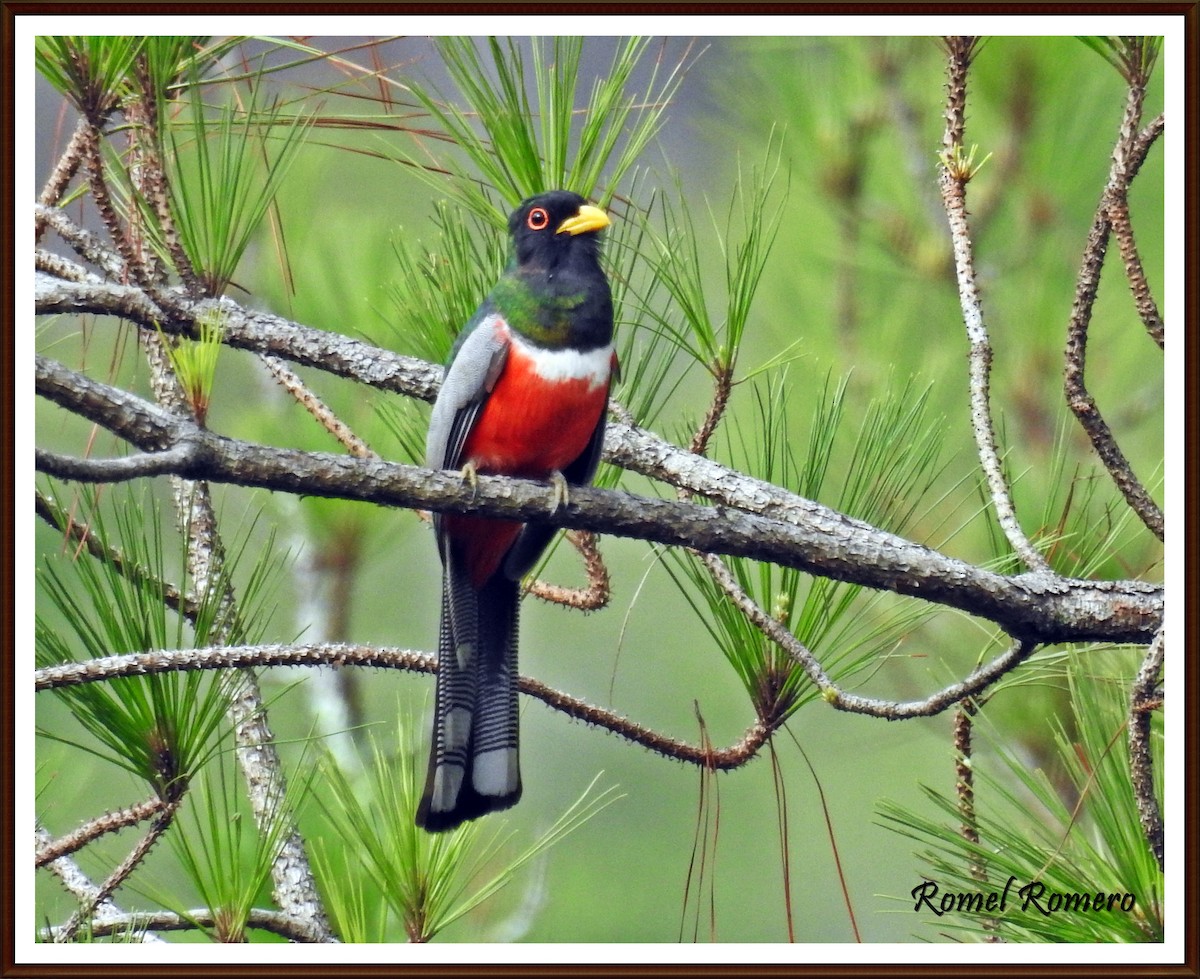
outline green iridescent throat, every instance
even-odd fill
[[[517,275],[505,274],[493,289],[492,298],[497,309],[503,314],[510,326],[539,345],[547,347],[564,347],[571,342],[572,313],[586,300],[586,292],[580,292],[569,295],[556,295],[552,293],[537,293]]]

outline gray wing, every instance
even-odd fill
[[[481,318],[456,346],[456,351],[446,370],[443,382],[433,408],[426,444],[426,465],[433,469],[459,469],[462,465],[461,453],[466,440],[488,395],[494,387],[506,361],[509,349],[508,332],[499,313],[490,313]]]

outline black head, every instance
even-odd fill
[[[517,267],[524,270],[540,269],[552,272],[562,266],[596,262],[598,254],[598,233],[610,223],[603,211],[589,204],[584,197],[569,191],[556,190],[527,199],[510,216],[509,229],[513,242]]]

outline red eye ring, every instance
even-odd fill
[[[531,230],[538,231],[544,230],[550,224],[550,218],[548,213],[543,207],[536,207],[531,209],[527,217],[526,223]]]

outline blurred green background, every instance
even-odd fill
[[[930,388],[929,418],[940,419],[945,467],[908,535],[976,563],[992,558],[992,541],[974,484],[977,466],[967,413],[966,348],[935,168],[941,141],[944,55],[934,38],[700,38],[640,186],[671,188],[673,170],[699,225],[724,212],[739,162],[760,165],[775,140],[788,177],[780,229],[738,361],[744,374],[796,343],[779,384],[799,446],[828,377],[851,375],[837,464],[848,465],[858,419],[892,381]],[[743,769],[714,778],[716,812],[699,813],[700,774],[527,701],[521,718],[525,797],[503,820],[521,841],[553,821],[598,774],[623,796],[523,874],[517,883],[439,938],[464,941],[670,942],[679,939],[778,942],[788,937],[775,796],[768,750]],[[993,401],[1025,531],[1054,526],[1072,473],[1093,486],[1096,528],[1121,509],[1062,402],[1062,348],[1083,244],[1107,173],[1125,95],[1119,74],[1074,38],[995,38],[987,40],[970,75],[967,139],[991,157],[968,188],[980,285],[994,348]],[[316,130],[280,194],[282,233],[263,234],[236,277],[239,302],[406,351],[394,332],[395,238],[432,240],[435,191],[378,153],[387,136]],[[703,729],[716,746],[736,741],[754,720],[743,689],[650,544],[603,538],[614,590],[608,608],[584,617],[528,598],[522,609],[522,672],[671,736],[697,742]],[[274,639],[334,638],[430,651],[435,647],[439,576],[430,530],[409,512],[216,488],[227,526],[261,510],[255,537],[274,525],[291,558],[275,589]],[[818,699],[802,708],[787,726],[820,780],[859,929],[864,941],[942,941],[937,925],[914,913],[908,895],[923,871],[908,841],[879,824],[874,807],[884,797],[930,813],[919,786],[954,789],[949,717],[891,723],[836,712]],[[1135,469],[1157,492],[1163,453],[1162,355],[1143,334],[1119,266],[1109,257],[1091,329],[1087,381]],[[391,672],[272,671],[264,678],[273,724],[287,758],[297,759],[314,726],[363,724],[390,740],[398,712],[432,702],[433,678]],[[853,938],[816,785],[791,736],[774,741],[786,788],[792,909],[800,942],[844,942]],[[991,635],[965,616],[943,612],[917,625],[861,690],[898,700],[921,697],[970,670]],[[223,353],[209,427],[230,436],[323,450],[336,449],[243,353]],[[57,742],[39,738],[39,816],[57,834],[104,809],[130,803],[142,789]],[[1067,718],[1061,684],[1034,681],[999,691],[987,712],[1031,765],[1053,765],[1046,746],[1049,718]],[[38,346],[69,364],[81,358],[145,392],[147,379],[131,341],[121,349],[111,324],[43,326]],[[314,389],[385,458],[406,458],[377,408],[396,399],[306,370]],[[1134,186],[1130,207],[1152,289],[1164,281],[1162,154],[1153,150]],[[1095,573],[1111,577],[1160,576],[1161,547],[1131,526]],[[671,439],[685,439],[711,393],[694,367],[650,427]],[[389,43],[380,58],[442,87],[446,76],[427,42],[407,39]],[[38,404],[38,443],[79,450],[87,429]],[[351,715],[314,722],[315,685],[349,684]],[[130,845],[125,835],[90,846],[79,862],[99,879]],[[36,897],[40,917],[60,921],[71,909],[56,882],[41,874]],[[151,858],[152,899],[184,886],[162,846]],[[755,424],[753,385],[736,387],[725,431]],[[575,584],[582,574],[569,549],[559,548],[543,577]],[[42,730],[70,730],[62,706],[40,695],[36,710]],[[71,131],[44,99],[39,123],[51,146]],[[611,59],[612,38],[585,44],[586,70],[601,72]],[[332,80],[283,74],[293,98]],[[696,821],[720,819],[701,867]],[[62,539],[39,524],[39,551],[61,554]],[[1161,71],[1148,98],[1147,118],[1162,109]],[[660,56],[678,59],[690,42],[670,38]],[[623,329],[638,329],[636,311],[625,310]],[[728,442],[718,437],[713,454],[728,459]],[[122,890],[117,900],[134,907],[143,900]],[[715,245],[705,259],[722,275]]]

